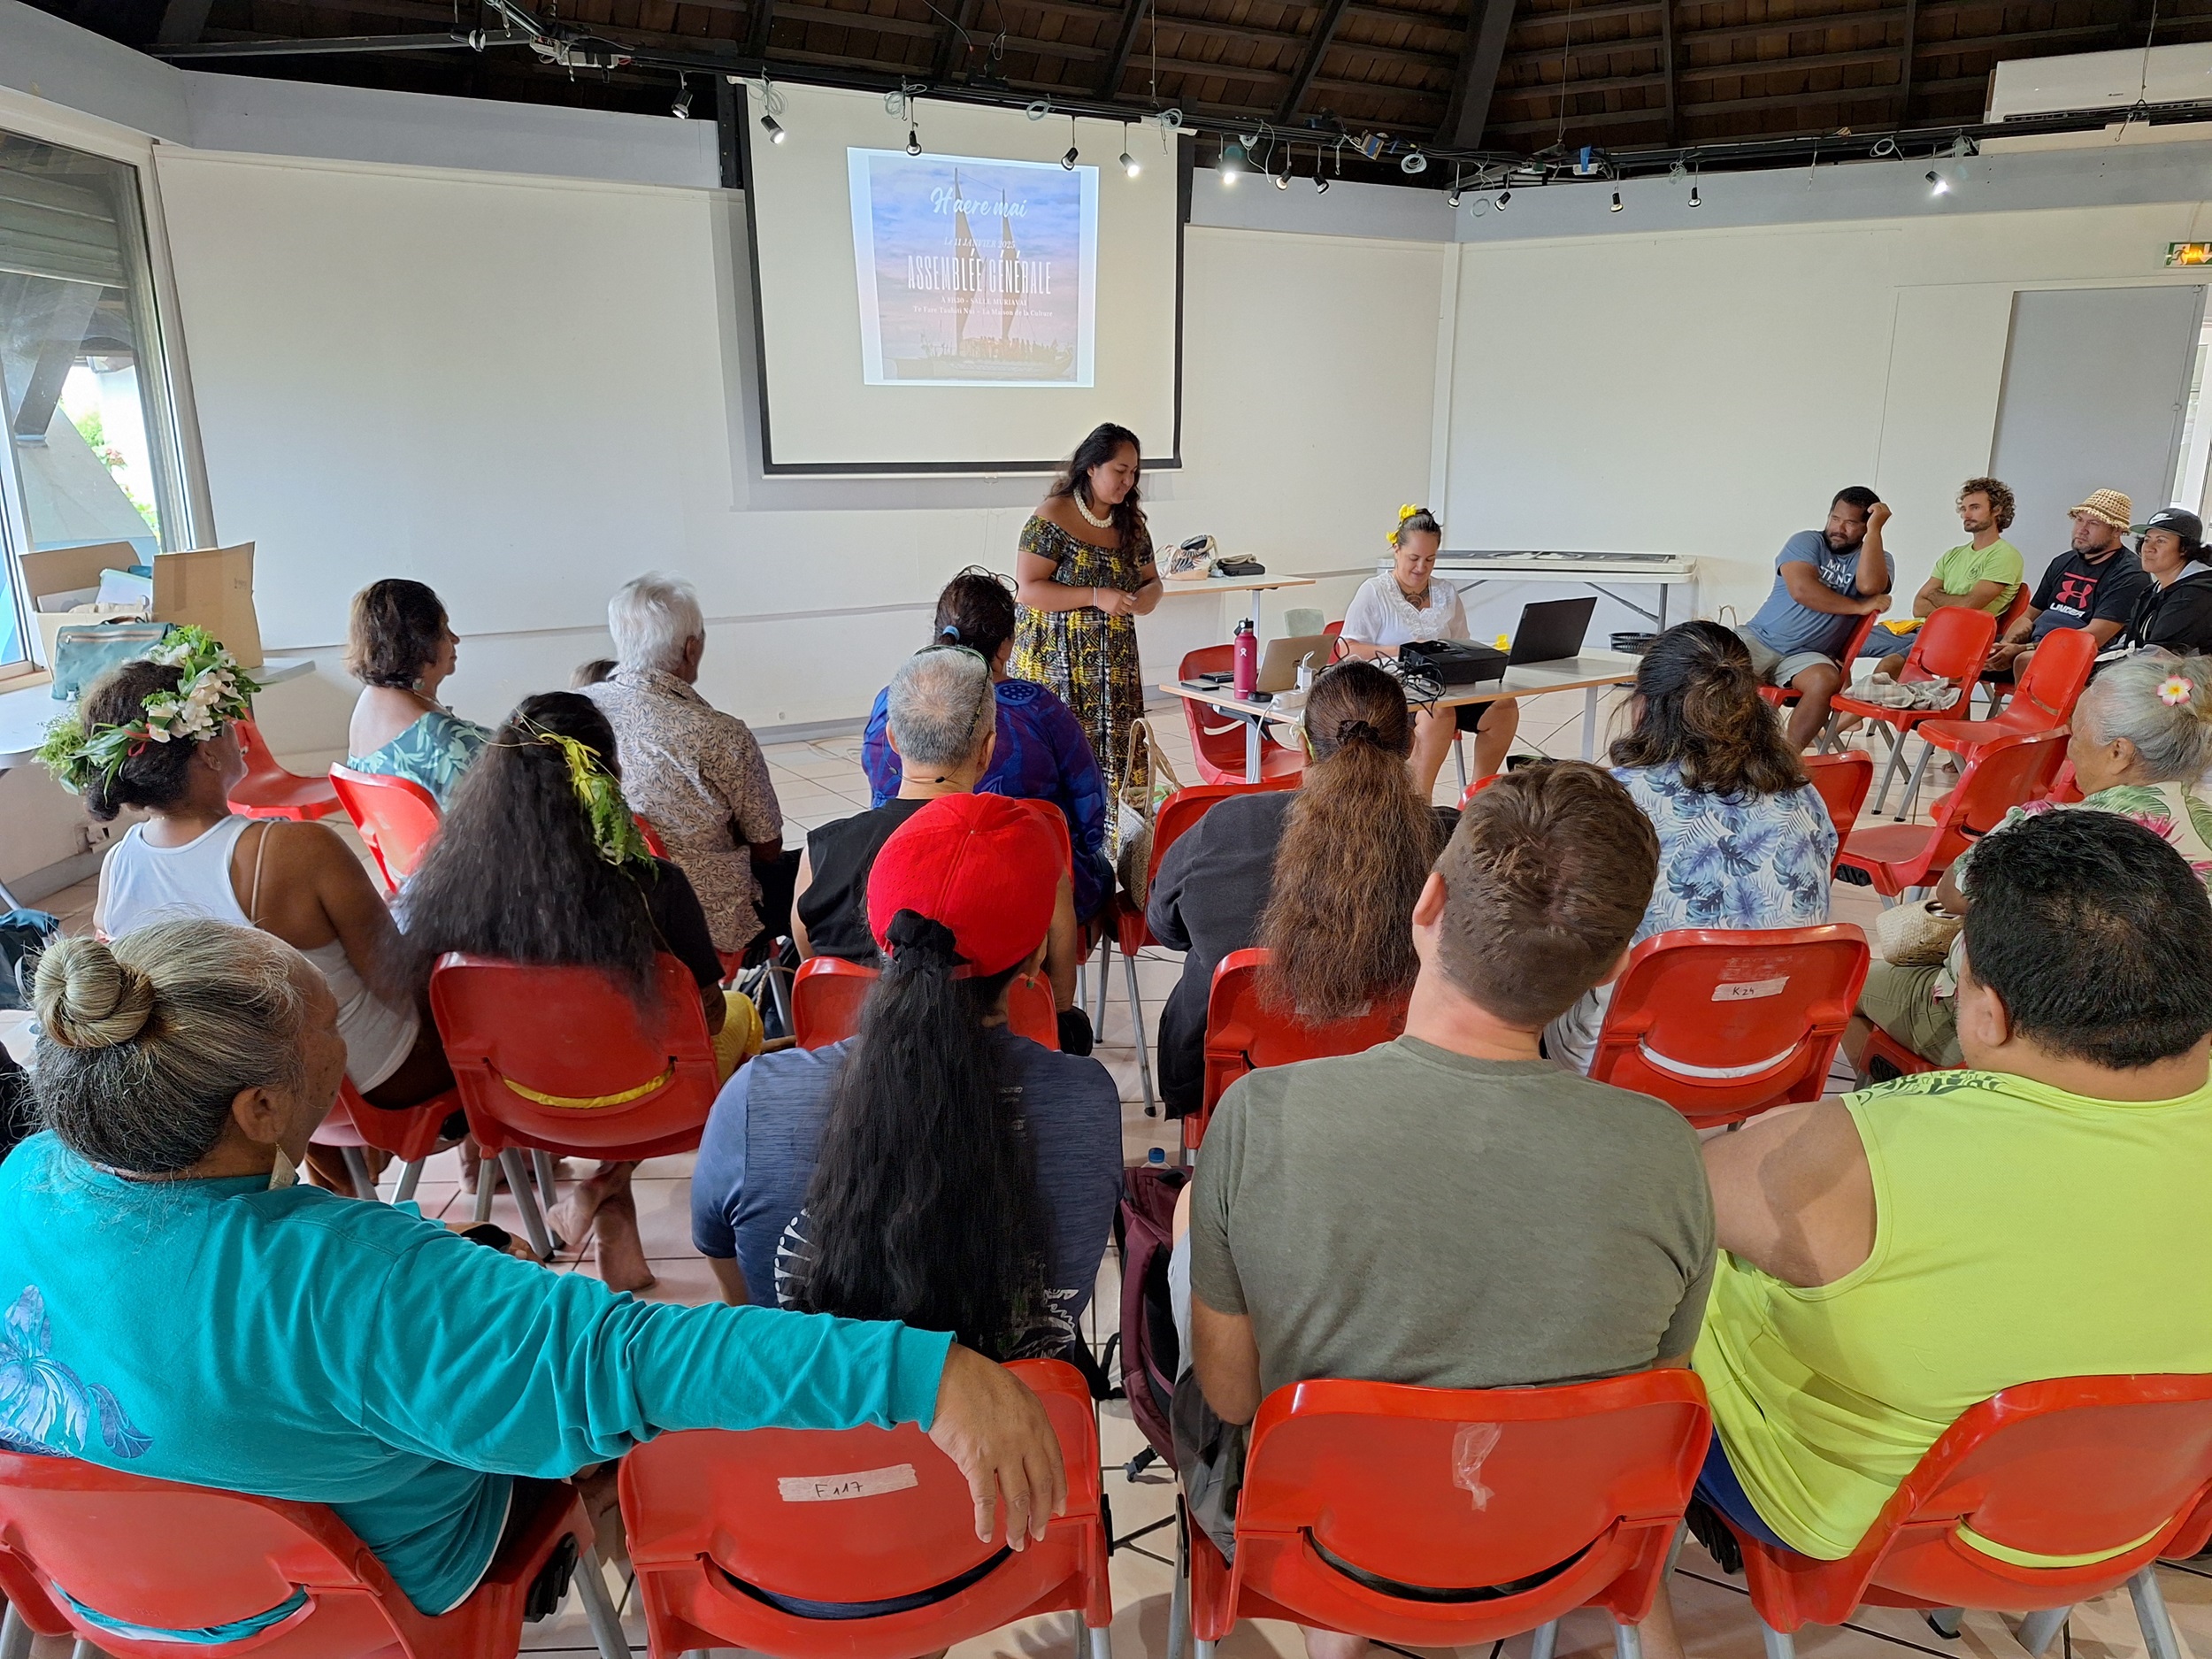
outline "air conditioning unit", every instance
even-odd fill
[[[2093,111],[2108,112],[2117,120],[2136,104],[2212,104],[2212,44],[2185,44],[2012,60],[1998,63],[1990,81],[1985,119],[1993,122]]]

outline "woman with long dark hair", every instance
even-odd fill
[[[1208,995],[1216,967],[1232,951],[1260,943],[1272,953],[1263,992],[1310,1024],[1345,1018],[1409,989],[1417,969],[1409,929],[1412,909],[1456,812],[1429,806],[1416,791],[1406,761],[1413,744],[1412,720],[1399,682],[1370,662],[1348,661],[1329,669],[1314,683],[1303,715],[1311,758],[1299,789],[1236,795],[1217,804],[1167,851],[1148,898],[1148,925],[1163,945],[1185,951],[1183,973],[1160,1016],[1158,1049],[1161,1091],[1171,1115],[1185,1116],[1201,1103]]]
[[[1774,712],[1758,695],[1759,678],[1741,637],[1717,622],[1697,620],[1676,626],[1659,636],[1640,665],[1631,704],[1633,728],[1609,748],[1613,771],[1655,826],[1660,845],[1659,872],[1650,902],[1632,943],[1678,928],[1763,929],[1813,926],[1829,920],[1831,872],[1837,840],[1835,828]],[[1609,983],[1588,994],[1545,1033],[1548,1056],[1586,1071],[1610,994]]]
[[[1008,668],[1020,612],[1010,580],[998,573],[973,565],[956,573],[940,593],[928,645],[964,647],[983,657],[989,667],[995,697],[995,734],[989,765],[975,785],[975,791],[1043,801],[1056,806],[1066,821],[1074,851],[1073,895],[1079,918],[1095,914],[1110,893],[1113,872],[1104,852],[1107,800],[1102,773],[1083,728],[1060,697],[1044,685],[1010,675]],[[899,795],[903,777],[903,759],[888,734],[889,689],[879,693],[865,728],[861,762],[872,786],[872,806],[880,807]]]
[[[1023,606],[1010,670],[1014,677],[1043,684],[1062,698],[1082,725],[1110,784],[1119,780],[1130,726],[1144,710],[1134,618],[1152,611],[1163,592],[1141,503],[1141,445],[1133,432],[1109,422],[1085,437],[1023,530],[1019,542],[1017,595]]]
[[[697,896],[679,867],[650,856],[621,795],[614,733],[592,701],[572,691],[534,695],[519,704],[453,793],[440,833],[409,883],[405,953],[416,983],[425,985],[442,955],[455,950],[530,965],[595,967],[614,978],[644,1011],[651,1010],[659,955],[673,954],[691,971],[724,1076],[761,1045],[758,1019],[749,1000],[719,988],[723,970]],[[654,1282],[639,1240],[629,1163],[612,1163],[577,1187],[548,1217],[555,1231],[574,1242],[594,1233],[601,1276],[615,1289],[642,1289]]]
[[[693,1240],[713,1265],[727,1296],[859,1317],[898,1317],[926,1328],[959,1332],[986,1355],[1003,1358],[1063,1354],[1090,1294],[1121,1180],[1120,1108],[1115,1084],[1098,1061],[1061,1053],[1010,1033],[1005,1020],[1009,985],[1041,963],[1067,844],[1057,815],[1038,803],[962,794],[933,799],[884,843],[868,883],[868,923],[887,958],[853,1039],[824,1048],[764,1055],[733,1079],[716,1104],[693,1178]]]

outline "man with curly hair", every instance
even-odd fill
[[[1966,606],[2001,615],[2024,582],[2023,554],[2002,535],[2013,520],[2016,503],[2013,490],[1993,477],[1976,477],[1962,485],[1956,508],[1969,541],[1943,553],[1914,599],[1911,618],[1877,625],[1859,657],[1880,658],[1877,672],[1893,677],[1899,672],[1924,619],[1942,607]]]

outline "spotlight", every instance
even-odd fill
[[[1510,201],[1512,193],[1509,188],[1501,191],[1494,203],[1495,211],[1502,211],[1506,210]]]
[[[922,146],[918,139],[918,129],[910,127],[909,137],[905,147],[907,154],[910,157],[918,157],[922,152]]]
[[[1079,154],[1076,146],[1071,145],[1061,158],[1060,164],[1064,169],[1072,171],[1077,165]]]
[[[1283,172],[1274,175],[1273,180],[1277,190],[1286,190],[1289,183],[1290,174],[1287,165]]]
[[[690,116],[691,93],[683,77],[680,73],[680,88],[678,96],[671,106],[670,112],[674,119],[688,119]]]
[[[1616,190],[1611,195],[1609,211],[1616,213],[1623,211],[1624,206],[1619,191]]]
[[[1931,187],[1931,196],[1939,197],[1947,194],[1951,188],[1948,180],[1941,176],[1937,171],[1931,169],[1924,176]]]
[[[1330,180],[1317,173],[1316,180],[1317,188],[1317,193],[1325,195],[1330,188]]]
[[[782,144],[787,136],[786,130],[772,115],[764,114],[760,119],[760,125],[769,136],[770,142],[776,144]]]
[[[1428,165],[1428,160],[1417,147],[1409,151],[1401,161],[1399,165],[1402,173],[1409,175],[1417,174],[1425,171]]]
[[[1140,165],[1125,150],[1119,158],[1119,164],[1128,177],[1133,178],[1138,177],[1141,170]]]
[[[1448,192],[1446,197],[1448,207],[1453,210],[1457,210],[1461,204],[1462,196],[1460,189],[1455,186]]]
[[[1699,187],[1694,183],[1691,188],[1687,205],[1693,209],[1701,206],[1701,203],[1699,191]]]
[[[1217,170],[1225,185],[1233,185],[1248,160],[1248,146],[1237,142],[1227,142],[1222,146],[1217,165]]]

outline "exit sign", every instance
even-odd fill
[[[2212,242],[2177,242],[2169,244],[2165,262],[2168,267],[2212,265]]]

